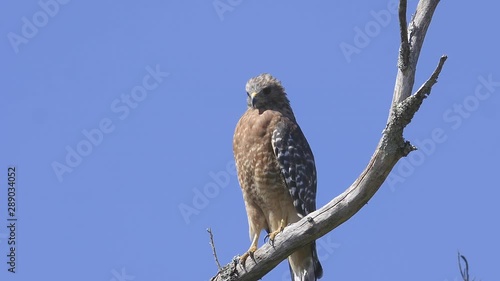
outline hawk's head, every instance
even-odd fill
[[[277,110],[282,109],[289,108],[289,101],[287,97],[284,89],[279,80],[278,80],[271,75],[266,73],[257,76],[252,78],[247,82],[246,87],[246,91],[248,96],[247,103],[248,107],[257,109],[261,110],[270,109],[275,109]]]

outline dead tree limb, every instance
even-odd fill
[[[283,232],[277,235],[273,245],[267,243],[256,251],[253,258],[247,259],[244,267],[235,260],[222,268],[212,279],[217,281],[228,280],[236,281],[257,280],[262,277],[297,249],[324,235],[348,220],[366,204],[378,190],[396,163],[416,148],[403,138],[403,130],[411,121],[414,115],[419,109],[423,101],[430,93],[432,87],[436,82],[447,56],[441,57],[438,65],[431,77],[425,82],[415,94],[411,95],[414,83],[416,66],[422,45],[429,25],[439,0],[421,0],[408,27],[406,27],[406,0],[400,0],[399,17],[401,29],[401,43],[398,61],[398,70],[394,92],[388,120],[378,145],[366,168],[350,187],[323,207],[305,217],[299,221],[286,227]]]
[[[400,55],[398,59],[398,71],[396,79],[392,104],[392,107],[396,106],[406,98],[411,95],[414,84],[416,67],[420,53],[428,27],[429,26],[434,12],[440,0],[421,0],[418,4],[417,9],[407,29],[400,24],[401,42],[400,51]],[[406,22],[406,14],[402,15],[403,11],[406,13],[406,0],[401,0],[399,11],[399,20],[404,19]],[[400,7],[404,5],[404,10]],[[406,41],[402,39],[407,38]]]

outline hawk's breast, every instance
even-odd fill
[[[240,185],[244,194],[255,202],[263,209],[268,209],[272,203],[271,198],[275,199],[287,195],[287,192],[284,180],[281,174],[280,168],[272,147],[272,137],[273,129],[277,123],[282,117],[279,112],[268,110],[259,115],[259,110],[249,109],[241,118],[236,127],[234,142],[233,147]]]

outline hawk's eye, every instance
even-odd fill
[[[265,95],[267,95],[271,92],[271,88],[269,87],[265,87],[267,88],[262,89],[262,93]]]

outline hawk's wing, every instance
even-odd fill
[[[281,173],[285,181],[293,201],[294,206],[300,215],[304,216],[312,212],[316,209],[316,189],[317,183],[315,162],[313,154],[309,145],[299,126],[294,122],[287,118],[283,118],[276,126],[272,135],[272,145],[275,155],[280,167]]]

